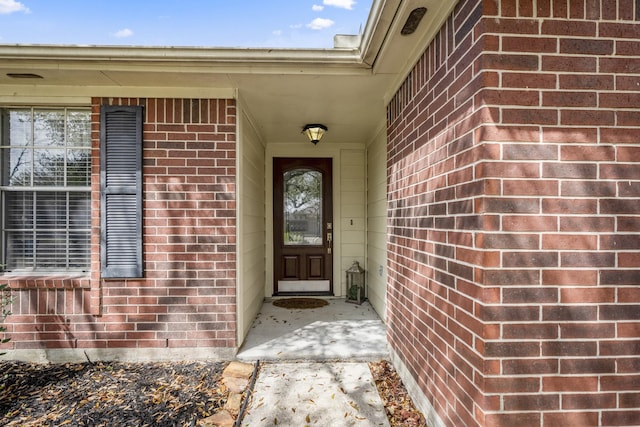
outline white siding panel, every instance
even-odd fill
[[[346,149],[341,151],[340,164],[340,206],[341,256],[339,264],[342,271],[341,278],[341,289],[346,289],[346,276],[344,272],[352,265],[353,261],[358,261],[363,268],[365,267],[366,221],[366,191],[365,168],[365,150]]]
[[[239,304],[238,332],[240,345],[246,335],[255,317],[261,308],[265,295],[264,291],[265,269],[265,185],[264,181],[265,171],[265,149],[248,118],[242,114],[240,142],[241,140],[239,178],[239,193],[242,198],[239,215],[240,223],[241,258],[239,262],[239,278],[238,282]]]
[[[367,246],[367,279],[370,303],[384,322],[386,318],[386,280],[387,274],[386,239],[387,216],[386,218],[387,199],[386,176],[386,136],[383,129],[367,148],[367,163],[366,167],[367,175],[367,232],[366,236]]]

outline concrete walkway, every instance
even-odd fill
[[[376,389],[367,361],[385,359],[389,357],[384,325],[370,305],[366,302],[361,306],[348,303],[343,299],[329,299],[330,305],[316,309],[292,310],[276,307],[268,300],[264,304],[237,356],[239,360],[250,362],[260,360],[260,370],[248,405],[241,424],[246,427],[285,426],[389,426],[384,407]]]

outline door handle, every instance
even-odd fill
[[[329,232],[327,234],[327,240],[330,244],[332,241],[332,234],[333,233]]]

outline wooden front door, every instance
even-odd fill
[[[334,228],[332,212],[332,158],[274,158],[274,205],[274,294],[303,294],[308,293],[333,294],[332,281],[332,248]]]

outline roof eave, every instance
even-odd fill
[[[362,62],[359,49],[280,49],[177,47],[112,46],[46,45],[17,45],[0,45],[0,58],[18,60],[59,61],[105,61],[114,62],[123,61],[129,63],[133,62],[147,63],[151,62],[194,63],[238,63],[253,64],[278,63],[297,63],[358,64]]]
[[[357,36],[360,45],[336,43],[336,47],[329,49],[269,48],[212,47],[184,47],[170,46],[162,47],[128,46],[74,45],[6,44],[0,44],[0,59],[17,61],[62,62],[100,62],[136,64],[164,63],[179,64],[221,65],[240,64],[250,66],[270,64],[306,65],[313,64],[344,66],[359,68],[370,68],[386,38],[388,28],[401,2],[400,0],[373,0],[372,8],[362,34]]]

